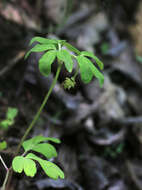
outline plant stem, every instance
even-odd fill
[[[9,174],[9,170],[7,170],[6,176],[1,190],[5,190],[8,179]]]
[[[24,141],[35,124],[39,118],[40,115],[50,95],[56,83],[61,70],[61,66],[62,66],[60,63],[57,69],[56,75],[47,94],[44,99],[39,109],[31,123],[25,133],[20,142],[16,151],[16,155],[18,154],[21,147]]]
[[[5,163],[2,157],[1,156],[0,154],[0,161],[1,161],[3,165],[6,170],[7,172],[8,170],[8,168]]]
[[[6,185],[8,178],[9,174],[9,170],[4,161],[2,157],[1,156],[0,154],[0,161],[1,161],[3,165],[6,170],[6,176],[4,182],[2,186],[2,189],[0,190],[5,190]]]
[[[54,79],[49,90],[46,95],[40,107],[32,121],[26,131],[19,144],[16,151],[15,155],[17,156],[24,141],[28,135],[29,133],[32,129],[35,124],[39,118],[40,115],[43,109],[46,104],[48,99],[49,99],[49,97],[51,94],[53,89],[56,84],[58,78],[61,70],[62,65],[58,60],[58,66],[56,74]],[[7,177],[8,183],[7,187],[9,186],[13,172],[13,170],[10,172],[8,172]],[[6,190],[4,189],[3,189],[1,190]]]

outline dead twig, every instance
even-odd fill
[[[22,52],[19,52],[17,56],[10,61],[7,65],[7,66],[4,67],[0,72],[0,77],[1,77],[11,70],[18,62],[18,61],[24,57],[25,51],[20,51]]]
[[[129,160],[127,160],[126,163],[127,168],[129,173],[132,180],[135,184],[138,190],[142,190],[142,185],[138,179],[138,177],[137,177],[133,167]]]
[[[80,10],[70,16],[67,21],[65,25],[61,29],[57,30],[56,34],[59,35],[63,34],[64,33],[71,27],[77,23],[82,21],[83,19],[83,21],[90,16],[95,12],[95,8],[93,6],[91,7],[85,8],[84,10]]]
[[[114,119],[112,121],[113,123],[122,124],[129,125],[133,124],[137,124],[142,123],[142,116],[138,116],[134,117],[128,117],[124,118]]]

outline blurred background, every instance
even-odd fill
[[[105,68],[103,72],[105,79],[103,88],[100,88],[96,79],[87,85],[82,83],[79,76],[77,76],[77,83],[74,89],[66,90],[63,89],[62,83],[68,75],[65,69],[63,70],[47,105],[40,117],[35,127],[30,134],[29,138],[40,134],[61,139],[62,143],[56,147],[58,152],[58,156],[54,161],[62,168],[65,173],[65,179],[55,181],[48,178],[39,167],[36,177],[30,179],[23,174],[18,175],[14,174],[10,190],[54,190],[58,189],[65,190],[142,190],[142,90],[142,0],[136,0],[40,0],[1,0],[0,3],[0,153],[8,166],[10,166],[15,149],[26,129],[39,107],[45,94],[49,88],[56,70],[56,63],[52,70],[52,75],[47,78],[41,76],[37,68],[38,60],[41,54],[37,53],[31,54],[28,60],[24,60],[25,52],[29,49],[28,44],[32,37],[37,36],[50,38],[65,39],[80,50],[91,51],[103,61]],[[5,174],[5,170],[0,162],[0,186],[2,185]],[[4,151],[1,146],[8,146]],[[7,145],[4,144],[6,140]]]

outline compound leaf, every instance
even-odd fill
[[[24,171],[27,176],[34,177],[37,171],[35,162],[34,161],[30,159],[24,158]]]
[[[56,50],[56,49],[55,45],[51,44],[38,44],[36,45],[27,52],[25,56],[25,59],[29,56],[31,52],[43,52],[44,51],[53,49]]]
[[[51,65],[54,61],[56,56],[56,51],[52,50],[50,51],[49,51],[42,56],[39,61],[39,69],[42,74],[47,77],[51,72]]]
[[[45,137],[41,135],[34,137],[28,140],[24,141],[22,145],[25,151],[28,151],[32,149],[33,147],[34,149],[34,145],[35,146],[41,142],[48,141],[50,141],[56,143],[60,143],[60,140],[56,138],[46,137]]]
[[[56,165],[53,163],[42,159],[31,153],[30,153],[25,157],[28,158],[33,159],[39,162],[39,163],[46,174],[47,175],[51,178],[53,179],[57,179],[59,178],[64,179],[64,174],[62,170]]]
[[[98,58],[91,52],[86,51],[82,51],[81,54],[81,55],[89,57],[94,59],[101,70],[104,68],[103,62]]]
[[[57,153],[55,148],[53,148],[55,147],[48,143],[41,143],[43,144],[38,144],[33,147],[32,150],[40,153],[44,155],[45,157],[49,159],[57,156]]]
[[[12,167],[15,172],[21,173],[23,171],[24,167],[24,160],[25,158],[21,156],[17,156],[13,159],[12,163]]]
[[[93,74],[89,66],[89,65],[91,61],[89,60],[85,57],[81,55],[79,56],[77,56],[77,60],[79,64],[80,70],[81,78],[84,83],[88,83],[92,80],[93,76]]]
[[[65,63],[65,66],[68,72],[72,72],[73,67],[73,63],[72,58],[70,54],[67,50],[59,50],[61,51],[57,51],[57,58]]]
[[[70,44],[66,42],[63,44],[65,46],[71,51],[77,54],[78,55],[80,55],[81,52],[76,48]]]
[[[58,42],[58,40],[54,39],[49,39],[41,37],[33,37],[30,42],[29,45],[32,45],[33,42],[38,42],[42,44],[57,44]]]

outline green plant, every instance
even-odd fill
[[[56,150],[53,145],[44,141],[50,141],[56,143],[60,143],[60,140],[53,138],[46,137],[39,135],[41,136],[37,136],[25,141],[24,142],[22,145],[24,149],[24,153],[20,156],[16,156],[13,160],[12,165],[14,171],[20,173],[24,170],[25,174],[32,177],[36,174],[36,165],[34,161],[33,160],[37,161],[48,176],[54,179],[55,179],[59,178],[57,177],[64,178],[64,174],[60,168],[53,163],[49,161],[43,159],[39,157],[32,153],[29,153],[29,151],[32,151],[40,153],[48,159],[50,159],[57,156],[57,154]]]
[[[3,150],[7,148],[7,144],[6,141],[2,141],[1,143],[0,141],[0,150]]]
[[[15,121],[15,117],[16,117],[18,113],[18,109],[16,108],[8,107],[8,110],[6,114],[6,119],[2,120],[0,123],[0,127],[5,130],[6,130],[11,126],[13,125]]]
[[[124,143],[121,143],[117,145],[113,145],[110,147],[106,147],[104,152],[104,156],[108,157],[106,156],[108,156],[114,159],[118,157],[116,156],[118,156],[123,152],[124,148]]]
[[[93,76],[97,78],[101,87],[102,87],[104,81],[104,77],[97,67],[93,64],[89,58],[93,59],[97,65],[102,71],[103,67],[103,64],[93,53],[85,51],[80,52],[80,51],[64,40],[48,39],[40,37],[34,37],[30,42],[31,46],[34,42],[38,43],[25,54],[25,59],[33,52],[44,52],[42,56],[39,60],[38,66],[41,74],[47,77],[51,72],[51,66],[53,62],[57,59],[58,66],[56,74],[50,88],[45,97],[38,111],[27,129],[18,146],[16,152],[16,154],[12,162],[12,166],[8,169],[1,157],[1,160],[7,172],[3,185],[2,190],[5,190],[6,188],[7,181],[11,179],[12,173],[11,168],[16,172],[21,173],[23,170],[27,176],[33,177],[36,173],[36,166],[35,161],[38,162],[46,174],[50,177],[54,179],[60,178],[64,178],[64,174],[62,170],[57,166],[51,162],[46,160],[57,156],[57,153],[54,147],[48,141],[56,143],[60,143],[59,139],[40,136],[37,136],[25,141],[29,133],[37,121],[56,83],[58,79],[61,69],[64,64],[67,71],[73,73],[71,78],[66,78],[63,84],[65,88],[69,89],[75,86],[75,80],[77,75],[80,71],[81,78],[84,83],[88,83],[92,80]],[[46,159],[41,158],[32,153],[29,153],[29,151],[37,152],[43,155]],[[74,64],[74,60],[75,58],[78,64],[76,67],[75,72],[73,72]],[[18,155],[21,147],[25,148],[24,149],[24,153],[20,156]]]

